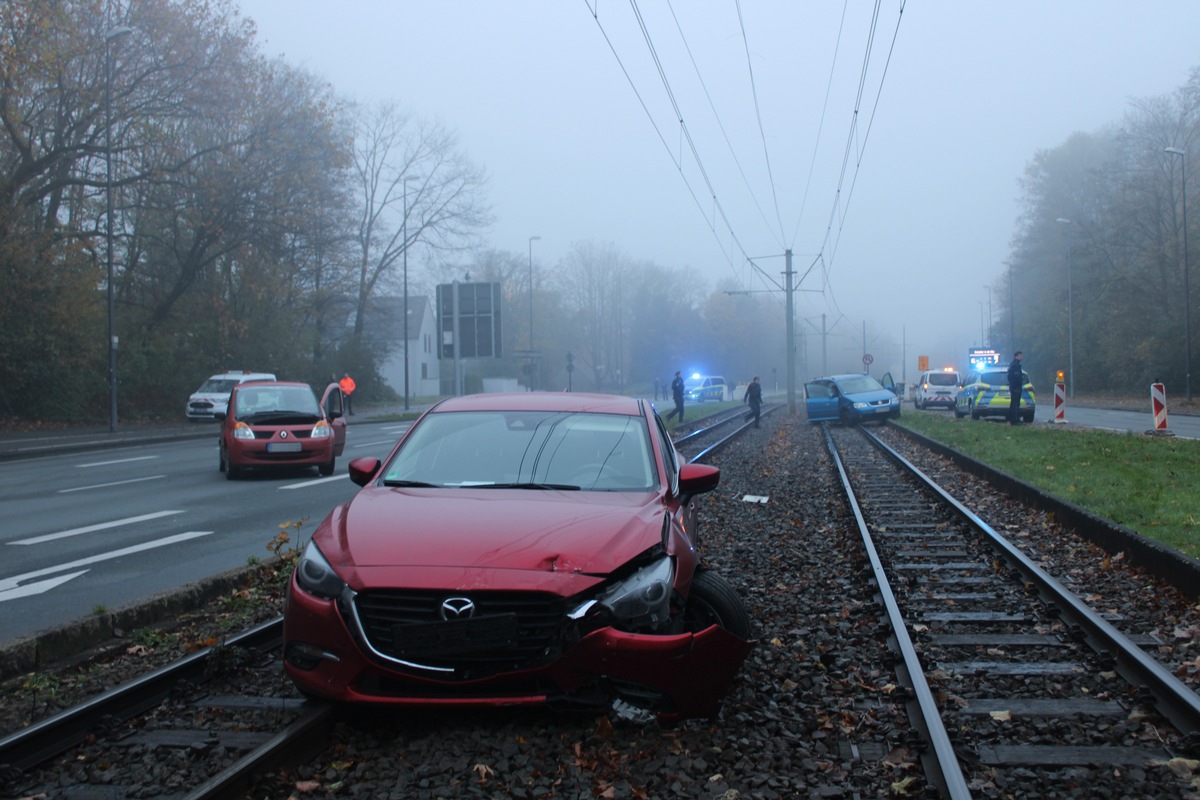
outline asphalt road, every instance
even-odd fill
[[[357,489],[349,480],[346,465],[353,457],[386,455],[409,423],[356,423],[348,427],[346,448],[333,477],[320,478],[313,469],[251,476],[231,482],[218,469],[216,425],[145,429],[116,436],[105,432],[6,437],[2,448],[21,457],[0,460],[0,551],[3,555],[0,579],[0,642],[70,622],[102,607],[110,610],[208,576],[271,557],[268,547],[283,525],[301,521],[297,537],[306,538],[335,505],[350,498]]]

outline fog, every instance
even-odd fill
[[[863,351],[874,354],[873,372],[913,378],[918,355],[963,368],[967,347],[985,345],[989,316],[998,317],[1003,298],[988,288],[1001,277],[1020,207],[1021,173],[1037,151],[1060,146],[1072,133],[1119,125],[1132,100],[1172,93],[1199,63],[1200,4],[1188,0],[1157,2],[880,3],[736,2],[609,3],[598,0],[525,0],[521,2],[357,0],[337,8],[314,0],[240,0],[243,13],[256,22],[263,51],[326,78],[338,91],[360,101],[392,100],[412,114],[440,122],[457,135],[460,149],[490,175],[488,200],[497,221],[483,236],[485,246],[524,254],[530,246],[536,263],[550,269],[577,241],[609,242],[631,259],[691,270],[713,290],[727,286],[774,295],[783,316],[783,253],[790,248],[800,287],[795,294],[798,325],[807,329],[810,358],[821,364],[815,330],[828,325],[828,370],[859,370]]]

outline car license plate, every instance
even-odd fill
[[[448,656],[474,652],[503,650],[515,646],[518,640],[517,614],[510,613],[458,620],[398,625],[393,627],[394,651],[397,655],[409,657],[436,656]]]
[[[301,443],[297,442],[277,443],[267,443],[267,452],[274,453],[297,453],[301,451]]]

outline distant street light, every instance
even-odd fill
[[[407,232],[408,206],[407,201],[407,187],[409,181],[420,179],[419,175],[407,175],[402,178],[403,188],[403,207],[402,234],[404,242],[403,253],[403,341],[404,364],[404,411],[410,410],[409,345],[409,303],[407,254],[409,247]]]
[[[1186,358],[1185,371],[1186,399],[1190,403],[1192,399],[1191,383],[1190,379],[1192,359],[1191,346],[1190,303],[1188,247],[1186,177],[1186,151],[1182,149],[1173,147],[1166,147],[1163,152],[1180,156],[1182,179],[1182,214],[1183,236],[1183,267],[1184,289],[1185,331]]]
[[[106,246],[107,280],[108,350],[108,376],[110,395],[109,426],[110,432],[116,432],[118,425],[117,348],[118,342],[115,323],[113,205],[112,189],[113,179],[111,131],[111,41],[133,33],[133,29],[125,25],[109,29],[104,35],[105,53],[105,145],[106,167],[105,187],[106,197]]]
[[[533,288],[532,243],[543,238],[539,235],[529,236],[529,340],[530,362],[529,385],[529,390],[534,391],[534,376],[535,372],[534,343],[533,306],[533,299],[534,295]]]
[[[1072,399],[1074,398],[1073,381],[1074,377],[1073,358],[1073,309],[1072,268],[1071,246],[1070,233],[1068,232],[1066,239],[1067,272],[1068,280],[1068,336],[1069,352],[1068,375],[1068,396]],[[1071,225],[1071,220],[1058,217],[1057,222],[1062,224]]]

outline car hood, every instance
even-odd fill
[[[423,573],[427,580],[433,572],[448,576],[474,570],[514,570],[593,575],[605,575],[661,540],[662,517],[666,510],[659,493],[605,493],[486,489],[422,489],[365,487],[353,499],[336,509],[314,538],[328,560],[352,585],[351,573],[370,574],[376,585],[384,572],[406,584]]]

